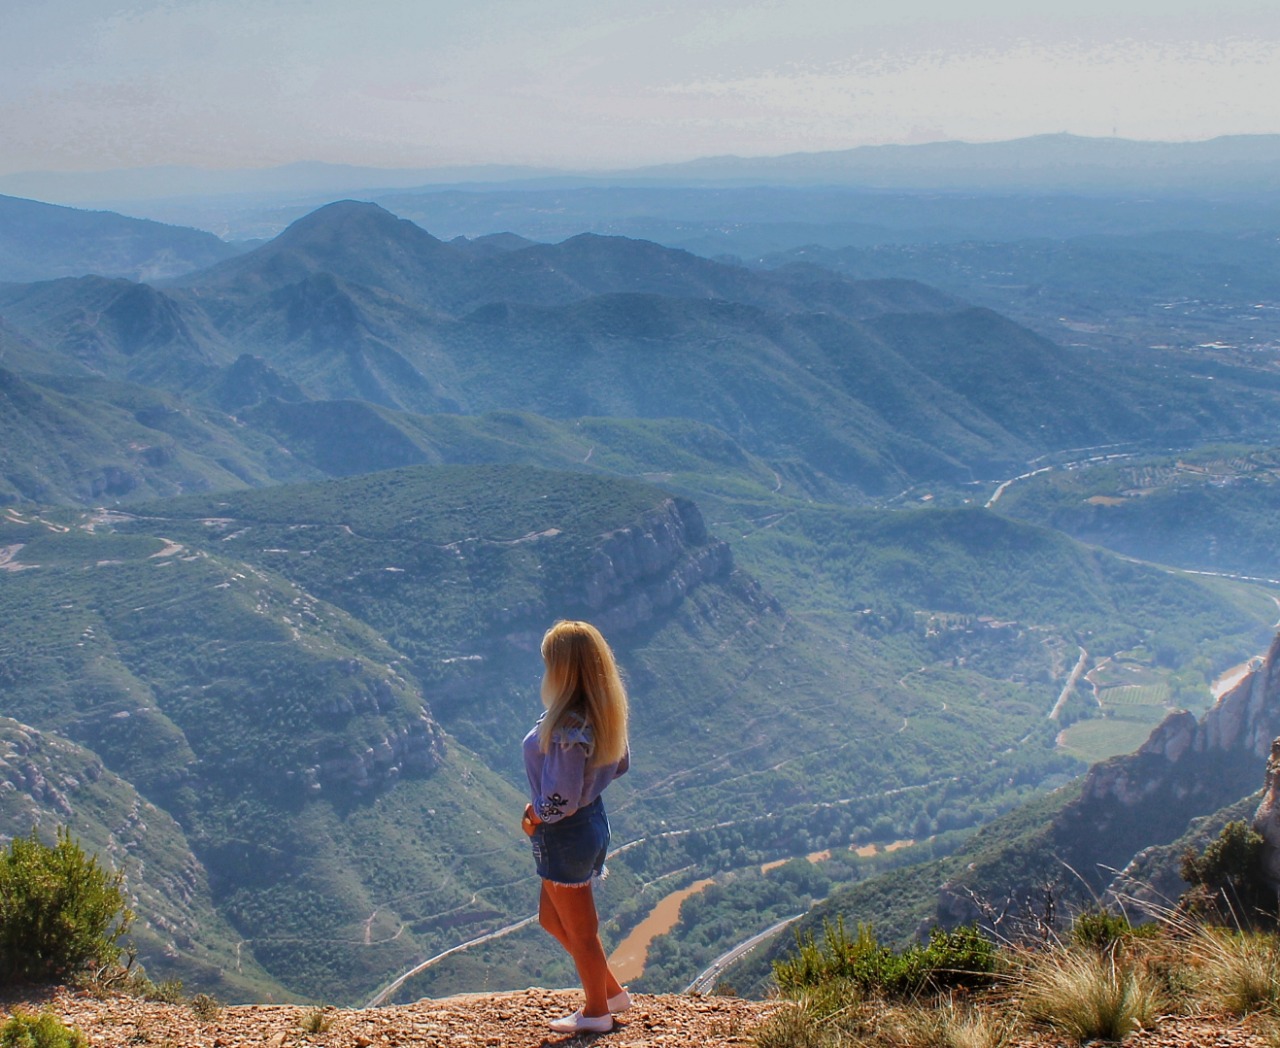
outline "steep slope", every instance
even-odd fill
[[[28,833],[33,827],[51,838],[54,826],[65,826],[83,847],[126,875],[126,886],[137,921],[130,935],[144,959],[160,961],[151,973],[159,979],[161,970],[224,996],[262,996],[281,992],[282,987],[235,947],[238,939],[215,908],[208,872],[193,853],[181,827],[167,813],[143,799],[129,782],[105,769],[100,758],[73,743],[0,716],[0,829],[4,836]]]
[[[1175,871],[1182,848],[1203,844],[1229,818],[1250,818],[1257,804],[1272,740],[1280,734],[1280,635],[1264,658],[1256,661],[1250,673],[1199,720],[1186,711],[1172,714],[1137,752],[1094,765],[1084,779],[1052,795],[1041,797],[980,831],[966,847],[949,858],[871,880],[834,895],[801,921],[798,933],[820,935],[824,921],[871,922],[889,939],[907,939],[934,923],[1000,922],[999,935],[1015,936],[1029,924],[1052,922],[1101,900],[1126,903],[1140,920],[1142,900],[1167,908],[1184,886]],[[766,984],[770,960],[791,950],[794,939],[781,936],[726,977],[754,990]]]
[[[58,375],[90,375],[157,386],[170,391],[183,391],[201,382],[237,356],[219,340],[204,312],[146,284],[93,276],[0,287],[0,314],[17,331],[41,350],[37,358],[23,361],[34,373]]]
[[[274,480],[320,476],[270,438],[249,432],[218,412],[195,408],[174,396],[143,387],[89,378],[28,380],[0,367],[0,502],[65,502],[85,504],[267,483]]]

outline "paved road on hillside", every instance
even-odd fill
[[[717,958],[685,989],[684,993],[705,994],[711,992],[723,970],[767,939],[804,915],[798,914],[784,919],[737,945]]]
[[[1075,688],[1088,663],[1089,655],[1083,647],[1079,647],[1079,658],[1058,698],[1047,717],[1051,720],[1057,721],[1063,707]]]
[[[400,976],[381,990],[366,1004],[366,1008],[380,1007],[410,979],[450,955],[507,935],[519,930],[537,921],[537,914],[450,948],[422,962]]]

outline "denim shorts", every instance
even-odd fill
[[[609,824],[602,800],[599,796],[594,801],[562,820],[537,825],[530,839],[538,877],[559,885],[574,886],[589,884],[594,876],[602,876],[610,837]]]

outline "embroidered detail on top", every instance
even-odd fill
[[[540,803],[538,811],[539,817],[545,820],[548,816],[559,815],[563,814],[563,806],[568,804],[569,800],[561,795],[557,792],[552,794]]]

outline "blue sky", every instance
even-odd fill
[[[911,0],[891,2],[667,0],[367,0],[362,4],[324,0],[4,0],[0,13],[0,171],[107,169],[162,164],[255,168],[305,159],[392,167],[490,163],[586,168],[619,167],[723,154],[762,155],[946,139],[989,141],[1053,132],[1173,140],[1280,131],[1280,4],[1220,0],[1075,0],[1071,3]]]

